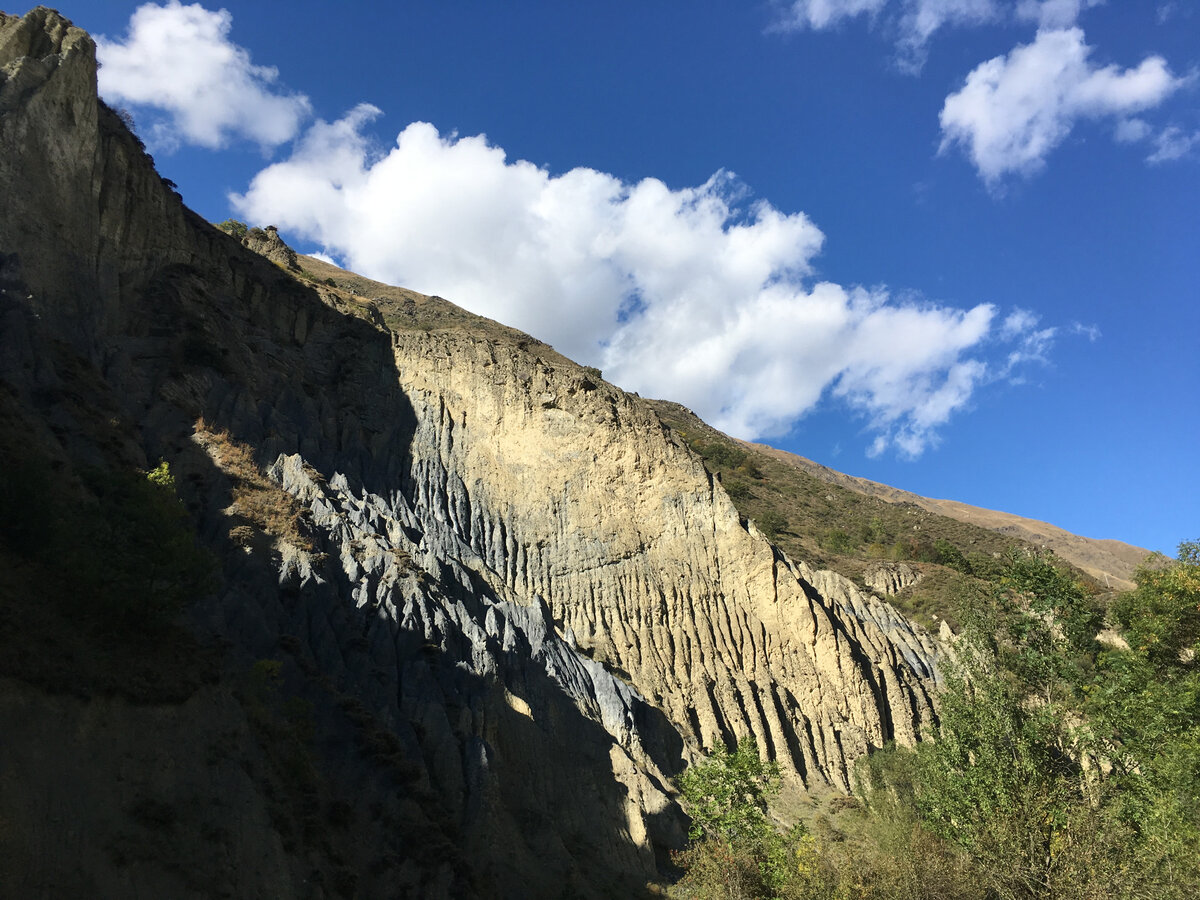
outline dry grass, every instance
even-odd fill
[[[202,416],[194,425],[194,439],[221,470],[233,481],[232,503],[226,510],[227,514],[242,521],[232,527],[228,535],[237,543],[247,547],[253,539],[253,531],[246,523],[272,536],[302,549],[311,550],[313,545],[301,528],[301,507],[293,497],[266,476],[258,466],[249,445],[236,441],[225,428],[214,431]]]

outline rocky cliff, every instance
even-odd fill
[[[0,689],[0,777],[27,787],[0,793],[1,880],[11,896],[120,896],[139,883],[173,896],[559,896],[627,896],[656,879],[684,831],[669,779],[705,748],[750,734],[797,784],[846,790],[853,759],[891,739],[910,744],[931,720],[938,643],[845,579],[787,558],[735,510],[721,486],[646,404],[533,340],[430,297],[377,289],[348,275],[333,286],[300,279],[197,218],[156,174],[140,143],[96,96],[94,44],[59,15],[40,7],[22,18],[0,15],[0,397],[10,455],[36,450],[70,486],[88,469],[148,468],[165,459],[219,572],[190,614],[192,631],[221,641],[220,675],[168,701],[121,703],[82,689],[83,698],[43,700],[19,672]],[[37,746],[60,741],[64,721],[78,756],[109,746],[90,778]],[[158,823],[177,838],[167,852],[130,854],[120,839]],[[11,609],[37,606],[38,571],[3,583]],[[160,734],[164,747],[210,746],[205,761],[145,749]],[[307,761],[297,804],[284,804],[295,755]],[[65,814],[89,829],[56,846]],[[292,834],[315,804],[339,811]],[[140,750],[159,760],[151,772],[126,761]],[[224,852],[192,852],[209,835]],[[15,540],[4,562],[27,565]],[[58,726],[34,710],[57,703]]]

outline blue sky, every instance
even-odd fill
[[[533,333],[631,391],[683,401],[719,427],[897,487],[1043,519],[1076,532],[1171,552],[1178,541],[1200,537],[1200,399],[1200,4],[1062,0],[802,0],[798,2],[414,2],[378,5],[297,1],[281,18],[278,4],[179,5],[96,1],[61,10],[101,40],[101,93],[131,111],[161,170],[204,217],[275,225],[300,251],[318,250],[361,273],[444,297]]]

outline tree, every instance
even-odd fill
[[[688,835],[694,840],[711,837],[733,842],[757,841],[766,833],[773,830],[766,817],[769,799],[778,792],[780,779],[778,765],[774,762],[762,762],[754,738],[743,736],[732,753],[722,744],[705,760],[687,769],[680,777],[678,783],[692,822]]]
[[[688,834],[695,843],[675,860],[689,871],[680,884],[683,896],[708,900],[735,900],[776,897],[805,877],[801,857],[812,850],[802,826],[796,826],[785,835],[780,833],[768,819],[768,803],[779,791],[780,777],[777,763],[762,761],[754,738],[743,737],[732,752],[720,744],[710,757],[684,771],[677,782],[692,823]]]
[[[1200,636],[1200,542],[1184,542],[1174,562],[1159,558],[1141,567],[1135,575],[1137,588],[1118,599],[1111,613],[1122,629],[1129,648],[1110,647],[1100,655],[1096,679],[1088,693],[1086,708],[1104,759],[1111,768],[1107,781],[1108,801],[1119,821],[1132,832],[1137,845],[1139,870],[1161,896],[1195,896],[1200,893]]]
[[[996,896],[1016,898],[1075,896],[1188,897],[1200,890],[1200,676],[1195,663],[1200,627],[1200,547],[1183,544],[1178,562],[1140,570],[1137,589],[1114,604],[1114,616],[1126,632],[1130,649],[1102,648],[1094,639],[1102,620],[1083,589],[1045,556],[1014,556],[994,589],[981,593],[963,616],[967,625],[947,667],[937,737],[919,750],[916,803],[923,820],[937,833],[968,851]]]
[[[973,634],[961,641],[947,675],[940,711],[940,727],[935,740],[922,746],[918,758],[917,806],[923,820],[938,834],[971,854],[993,890],[1001,897],[1033,897],[1052,893],[1058,852],[1071,841],[1078,819],[1074,764],[1061,748],[1072,739],[1046,705],[1029,706],[1000,669],[995,652]]]
[[[87,471],[84,479],[95,496],[95,503],[84,505],[68,528],[65,557],[91,611],[107,620],[111,626],[152,635],[171,623],[180,611],[204,594],[213,584],[213,559],[201,549],[166,462],[162,462],[147,473]]]
[[[228,219],[216,225],[217,228],[238,239],[245,238],[248,232],[248,227],[246,223],[232,219]]]

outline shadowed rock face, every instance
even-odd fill
[[[841,577],[788,560],[746,522],[690,450],[675,443],[649,407],[562,358],[491,329],[387,330],[387,310],[341,291],[306,286],[193,215],[160,179],[134,137],[96,97],[94,44],[57,14],[40,8],[24,17],[0,16],[0,190],[0,379],[24,417],[56,422],[47,440],[65,457],[93,462],[169,460],[205,540],[222,561],[222,586],[194,613],[198,626],[230,644],[230,666],[282,655],[317,711],[336,784],[353,785],[360,805],[413,798],[408,822],[444,819],[432,832],[462,852],[451,864],[406,851],[407,880],[377,878],[409,896],[556,896],[566,887],[581,894],[628,893],[654,876],[666,850],[684,839],[668,780],[702,750],[750,733],[793,779],[846,789],[852,760],[889,739],[911,744],[931,717],[937,642]],[[244,448],[299,510],[302,538],[266,527],[248,538],[234,526],[233,474],[194,425],[202,416],[207,432]],[[281,879],[301,885],[304,863],[263,824],[263,854],[244,859],[240,887]],[[119,454],[74,409],[82,405],[117,410]],[[74,882],[117,889],[119,862],[85,853],[90,869]],[[87,373],[91,392],[62,403],[65,359]],[[397,783],[361,745],[382,742],[407,775]],[[207,698],[191,708],[218,708],[226,732],[242,728],[229,704]],[[171,727],[207,736],[212,725],[179,713]],[[346,846],[379,844],[404,813]],[[0,797],[0,817],[23,824],[37,804],[6,809]],[[265,816],[252,802],[239,820],[238,834]],[[193,794],[233,783],[225,777],[185,785]],[[338,728],[358,731],[358,749],[345,749]],[[204,896],[162,878],[167,894]]]

